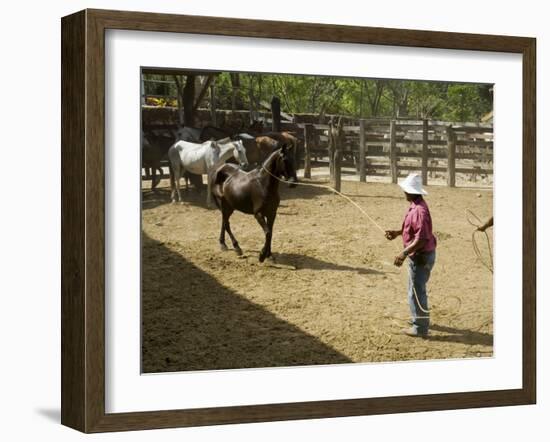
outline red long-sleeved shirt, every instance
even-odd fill
[[[432,231],[432,221],[429,209],[424,199],[420,198],[415,201],[412,201],[403,221],[402,230],[403,243],[405,247],[412,243],[414,239],[420,239],[426,241],[420,252],[430,252],[435,250],[437,241]]]

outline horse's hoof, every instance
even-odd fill
[[[235,250],[236,254],[239,256],[241,256],[243,253],[240,247],[236,247]]]
[[[266,257],[264,254],[260,254],[259,257],[259,262],[262,263],[265,261]]]
[[[228,249],[227,245],[223,244],[220,244],[220,250],[223,251],[227,251]]]

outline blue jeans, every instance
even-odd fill
[[[412,322],[415,332],[419,334],[427,334],[429,327],[429,312],[428,299],[426,285],[430,277],[431,271],[435,263],[436,252],[432,251],[408,258],[409,268],[408,299],[412,317]]]

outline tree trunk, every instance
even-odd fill
[[[173,77],[176,84],[177,94],[178,117],[178,123],[180,128],[183,127],[184,123],[184,119],[183,94],[183,81],[181,77],[177,75],[174,75]]]
[[[184,113],[184,125],[194,127],[195,117],[194,119],[195,85],[195,75],[187,75],[186,80],[185,86],[183,90],[182,98]]]
[[[238,73],[231,73],[230,76],[232,87],[232,111],[243,109],[243,105],[242,100],[240,94],[240,77]]]
[[[215,80],[211,83],[210,88],[210,108],[212,125],[217,126],[216,107],[217,109],[216,98],[216,84]]]
[[[272,117],[272,130],[275,132],[280,132],[281,130],[281,123],[280,104],[280,100],[277,96],[273,96],[271,103]]]
[[[209,75],[207,79],[203,85],[194,104],[194,110],[196,111],[199,107],[201,103],[209,91],[210,86],[213,82],[215,78],[215,76],[213,75]]]
[[[249,75],[249,86],[248,90],[249,100],[249,121],[251,125],[256,119],[257,121],[258,116],[257,107],[257,101],[254,92],[254,88],[253,77]]]

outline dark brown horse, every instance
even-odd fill
[[[271,257],[271,243],[273,227],[280,201],[280,197],[278,192],[279,178],[284,177],[289,181],[290,187],[296,187],[297,178],[292,159],[287,148],[283,147],[275,151],[265,160],[261,166],[249,172],[244,172],[232,164],[225,164],[216,169],[212,178],[213,185],[212,192],[216,204],[222,213],[222,222],[219,242],[222,250],[228,250],[225,241],[225,231],[229,234],[234,248],[237,254],[241,255],[242,251],[230,228],[229,218],[235,210],[254,216],[264,231],[265,237],[265,242],[259,256],[259,261],[263,262],[267,257]]]

